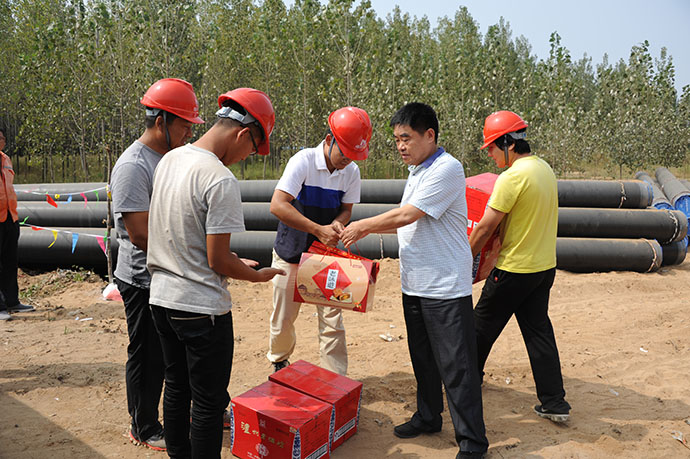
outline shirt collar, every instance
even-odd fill
[[[328,170],[325,157],[324,156],[323,150],[325,141],[322,141],[316,148],[317,152],[315,160],[317,169],[322,170]]]
[[[429,168],[438,157],[445,152],[444,147],[438,147],[436,151],[424,161],[418,165],[412,165],[408,167],[409,171],[412,172],[416,171],[422,168]]]

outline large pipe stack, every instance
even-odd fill
[[[559,268],[582,272],[617,270],[655,271],[666,260],[682,261],[680,248],[674,245],[687,233],[687,221],[678,210],[645,209],[655,198],[653,184],[644,180],[616,181],[581,180],[559,180],[559,221],[557,255]],[[87,184],[18,185],[20,222],[24,220],[20,240],[20,264],[25,267],[67,267],[78,265],[105,272],[105,257],[93,236],[104,234],[107,208],[104,182]],[[258,260],[263,267],[269,265],[278,221],[269,211],[269,202],[277,181],[273,180],[240,181],[246,232],[235,234],[231,239],[231,249],[243,257]],[[404,190],[405,180],[363,180],[360,204],[354,206],[352,219],[357,220],[382,213],[397,206]],[[398,246],[395,234],[366,236],[352,250],[369,258],[397,257]],[[79,238],[73,254],[74,233],[85,235]],[[57,207],[46,204],[46,194],[50,195]],[[117,252],[117,241],[111,235],[112,251]],[[33,231],[29,226],[46,227],[47,231]]]

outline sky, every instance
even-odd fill
[[[509,23],[513,40],[522,34],[532,46],[532,52],[540,59],[547,59],[550,51],[549,37],[554,30],[561,36],[561,45],[568,49],[574,62],[586,55],[592,58],[593,67],[602,62],[603,54],[608,54],[608,64],[613,64],[622,59],[627,62],[632,47],[648,40],[652,57],[659,58],[662,46],[672,56],[676,74],[675,85],[680,97],[683,86],[690,85],[690,0],[582,0],[574,1],[552,0],[466,0],[462,1],[434,0],[370,0],[373,8],[379,18],[384,19],[397,6],[412,17],[422,18],[425,14],[434,28],[437,24],[439,17],[453,17],[460,6],[466,6],[471,16],[478,24],[480,32],[484,37],[489,26],[498,23],[501,16]]]

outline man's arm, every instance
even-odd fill
[[[381,233],[393,230],[412,223],[426,215],[423,211],[410,204],[407,204],[403,206],[378,215],[350,223],[343,231],[340,236],[345,247],[349,247],[356,242],[371,233]]]
[[[264,268],[255,270],[247,265],[242,259],[238,258],[236,254],[230,250],[230,233],[223,234],[212,234],[206,236],[207,248],[207,259],[210,267],[217,273],[240,280],[245,280],[253,282],[263,282],[271,280],[276,275],[286,275],[283,270],[272,268]]]
[[[480,221],[473,229],[469,237],[469,241],[473,258],[479,253],[498,226],[506,214],[487,206],[484,214]]]
[[[143,211],[141,212],[123,212],[122,216],[124,224],[130,240],[134,245],[145,252],[147,251],[148,233],[148,221],[149,211]]]
[[[312,221],[300,213],[291,203],[295,198],[288,193],[281,190],[275,190],[270,203],[270,212],[285,224],[295,229],[314,235],[324,244],[332,247],[336,245],[338,241],[338,232],[330,225],[320,225]]]

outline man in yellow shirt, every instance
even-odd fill
[[[549,294],[555,278],[558,205],[557,180],[550,166],[542,159],[532,154],[529,145],[525,139],[527,124],[521,117],[511,111],[499,111],[486,118],[484,128],[484,146],[499,168],[509,167],[498,177],[484,215],[472,232],[469,240],[473,256],[477,255],[491,235],[498,229],[502,246],[495,267],[487,278],[474,312],[479,367],[481,374],[492,346],[514,313],[527,348],[540,405],[534,406],[535,414],[556,422],[568,421],[570,406],[565,399],[559,356],[552,325],[548,315]]]

